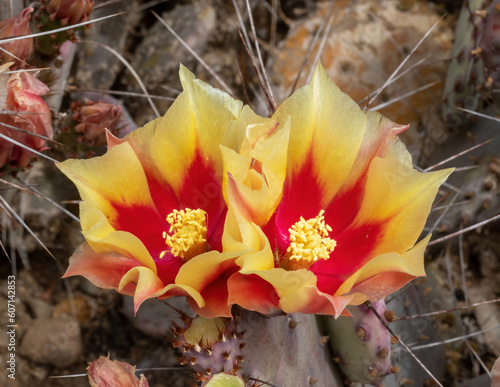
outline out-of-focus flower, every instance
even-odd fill
[[[147,379],[141,374],[139,379],[135,374],[135,367],[125,362],[116,361],[111,361],[109,357],[101,357],[91,362],[90,361],[87,371],[91,387],[112,387],[116,386],[125,387],[148,387],[149,385]]]
[[[32,54],[34,50],[33,37],[20,40],[1,44],[0,57],[1,63],[6,63],[10,61],[14,61],[14,63],[11,67],[12,70],[18,67],[24,67],[25,63]],[[0,39],[4,39],[18,36],[22,36],[32,34],[29,24],[34,10],[31,6],[24,9],[17,15],[0,22]]]
[[[230,209],[226,223],[223,243],[225,251],[240,250],[244,244],[254,251],[236,260],[241,270],[229,279],[230,303],[238,304],[247,309],[268,313],[279,310],[289,313],[297,312],[340,315],[348,304],[358,305],[368,299],[379,300],[403,286],[413,278],[424,275],[423,254],[430,236],[415,244],[423,228],[439,186],[452,171],[448,170],[424,174],[413,169],[410,154],[396,136],[407,127],[397,125],[375,112],[364,112],[334,85],[322,68],[318,65],[311,83],[297,91],[278,108],[272,119],[281,125],[289,120],[290,126],[286,173],[281,201],[274,212],[260,213],[259,208],[274,209],[269,196],[255,196],[255,190],[246,178],[245,172],[230,175],[227,184],[227,196]],[[258,168],[253,173],[265,176],[264,183],[271,187],[276,176]]]
[[[500,387],[500,356],[495,362],[492,368],[491,373],[492,382],[491,383],[491,387]]]
[[[72,109],[76,112],[72,115],[72,119],[77,122],[74,128],[75,132],[81,134],[80,140],[88,143],[91,145],[104,145],[106,141],[106,130],[116,136],[118,131],[118,127],[121,116],[121,107],[119,106],[103,102],[95,102],[89,101],[83,106],[79,103],[72,104]]]
[[[175,295],[187,296],[196,312],[207,317],[230,316],[230,307],[227,301],[227,278],[238,269],[234,263],[239,254],[234,252],[221,252],[221,237],[227,209],[222,192],[222,157],[219,144],[235,150],[239,148],[242,136],[238,130],[242,103],[194,78],[188,70],[181,66],[180,76],[184,89],[165,115],[151,122],[122,139],[108,136],[109,151],[103,156],[87,160],[67,160],[57,166],[76,184],[82,198],[80,209],[81,224],[86,242],[72,256],[65,276],[82,275],[99,287],[115,289],[121,293],[133,295],[136,310],[145,299],[157,297],[163,299]]]
[[[72,25],[87,21],[94,7],[94,0],[41,0],[42,4],[45,6],[45,10],[49,15],[50,21],[59,20],[62,26]]]
[[[0,75],[1,88],[6,92],[0,96],[0,105],[3,109],[0,116],[0,133],[34,150],[39,151],[45,149],[46,140],[31,134],[36,134],[51,138],[53,134],[52,121],[50,109],[41,97],[50,89],[29,72],[21,72],[8,75],[4,74]],[[23,168],[28,165],[33,155],[29,150],[22,148],[3,138],[0,138],[0,168],[9,163],[13,167]],[[3,123],[12,127],[1,125]]]
[[[42,32],[51,31],[63,27],[70,26],[87,21],[93,9],[94,4],[94,0],[42,0],[42,6],[38,7],[33,16],[37,32]],[[84,27],[79,27],[71,28],[50,34],[39,36],[35,38],[35,49],[40,53],[44,55],[53,56],[58,54],[63,44],[69,40],[73,42],[77,41],[75,32],[83,28],[91,28],[90,23]]]

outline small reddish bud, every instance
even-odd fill
[[[27,38],[21,40],[0,44],[0,47],[4,50],[0,51],[0,60],[2,63],[6,63],[10,61],[14,61],[13,69],[26,66],[24,64],[32,54],[34,50],[33,39],[31,38]],[[18,36],[30,35],[32,32],[29,26],[30,19],[34,9],[30,7],[23,10],[17,15],[0,22],[0,39],[8,38]]]
[[[93,387],[108,387],[112,386],[131,387],[148,387],[148,380],[141,374],[139,379],[135,374],[135,368],[136,367],[124,362],[112,361],[107,357],[102,357],[89,363],[89,367],[87,369],[90,385]]]

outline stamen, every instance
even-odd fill
[[[207,222],[207,216],[206,212],[200,209],[194,210],[187,208],[184,210],[175,210],[167,216],[166,220],[170,225],[168,232],[163,231],[163,237],[172,254],[177,257],[180,257],[186,261],[199,254],[206,252]],[[167,251],[160,253],[160,259],[164,256]]]
[[[289,229],[290,237],[290,244],[287,250],[286,258],[290,261],[298,261],[300,267],[304,266],[306,268],[321,259],[328,260],[336,245],[336,241],[328,237],[329,234],[332,230],[330,226],[325,223],[323,214],[325,210],[321,210],[316,217],[306,221],[303,217]],[[297,264],[293,264],[295,269]]]

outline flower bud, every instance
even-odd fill
[[[43,150],[46,143],[45,139],[31,135],[32,132],[52,139],[53,131],[51,113],[48,106],[41,97],[49,90],[47,86],[30,73],[26,72],[12,74],[6,78],[0,78],[0,82],[6,90],[6,94],[0,103],[5,113],[0,115],[0,122],[22,130],[17,130],[0,124],[0,133],[34,150],[39,151]],[[9,163],[14,167],[24,168],[28,165],[33,155],[29,150],[20,147],[5,139],[0,138],[0,168]],[[5,74],[0,77],[7,77]]]
[[[87,21],[94,7],[94,0],[47,0],[42,2],[45,6],[51,20],[59,20],[62,26],[72,25]]]
[[[142,374],[139,379],[135,374],[135,367],[125,362],[116,361],[112,361],[107,357],[101,357],[93,361],[92,361],[87,369],[89,380],[91,387],[110,387],[114,386],[127,387],[148,387],[148,381]]]
[[[5,43],[0,45],[3,50],[0,51],[0,62],[5,63],[11,61],[15,62],[12,68],[23,67],[25,66],[24,62],[31,56],[34,50],[33,42],[33,38],[28,38],[20,40]],[[31,34],[32,32],[29,26],[30,21],[34,8],[28,7],[23,10],[17,15],[0,22],[0,40],[17,36],[22,36]]]
[[[113,134],[117,135],[119,125],[121,116],[121,107],[115,105],[103,102],[87,102],[86,106],[82,106],[78,103],[73,105],[72,107],[75,112],[72,117],[77,123],[75,126],[75,132],[81,134],[80,139],[90,143],[93,145],[104,145],[106,142],[106,129]]]

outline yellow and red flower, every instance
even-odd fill
[[[408,127],[396,125],[377,113],[361,111],[357,104],[335,86],[319,65],[311,83],[297,91],[278,108],[272,119],[279,127],[288,122],[290,129],[287,155],[279,154],[279,162],[286,161],[286,173],[267,173],[256,160],[243,172],[229,175],[227,182],[228,215],[223,242],[225,251],[236,251],[247,245],[252,251],[238,258],[237,263],[242,269],[228,280],[230,302],[251,310],[269,313],[279,310],[289,313],[297,312],[340,315],[348,304],[358,305],[368,299],[378,300],[399,289],[412,279],[424,275],[423,254],[430,236],[416,243],[425,223],[438,188],[452,170],[423,174],[413,169],[410,155],[396,135]],[[257,194],[263,189],[251,184],[248,178],[251,174],[262,176],[263,185],[274,186],[284,179],[282,195],[278,205],[274,197]],[[226,168],[231,172],[231,162]]]
[[[377,113],[363,111],[334,85],[319,65],[310,84],[297,91],[281,105],[272,118],[262,118],[227,95],[197,80],[184,67],[180,70],[184,90],[165,115],[120,140],[108,134],[109,151],[103,157],[87,160],[68,160],[58,166],[77,186],[83,201],[80,206],[82,228],[86,241],[73,255],[65,276],[83,275],[98,286],[133,295],[136,309],[146,298],[167,298],[174,295],[187,296],[196,312],[206,317],[229,316],[232,304],[267,314],[279,311],[341,315],[348,304],[358,305],[368,299],[377,300],[400,288],[413,278],[424,275],[423,255],[429,236],[417,243],[438,188],[452,170],[424,174],[413,169],[410,155],[396,135],[408,127],[394,124]]]
[[[86,160],[68,160],[59,164],[59,168],[77,185],[81,196],[80,213],[83,234],[86,241],[72,256],[65,276],[83,275],[99,287],[115,289],[121,293],[133,295],[136,310],[145,299],[157,297],[162,299],[175,295],[186,295],[196,311],[205,317],[230,316],[230,308],[227,301],[227,279],[237,268],[234,263],[238,254],[234,252],[221,252],[221,237],[227,209],[222,192],[223,171],[220,145],[237,150],[241,141],[238,129],[242,103],[196,79],[182,66],[180,74],[184,90],[164,116],[153,121],[121,140],[108,135],[109,150],[104,156]]]

